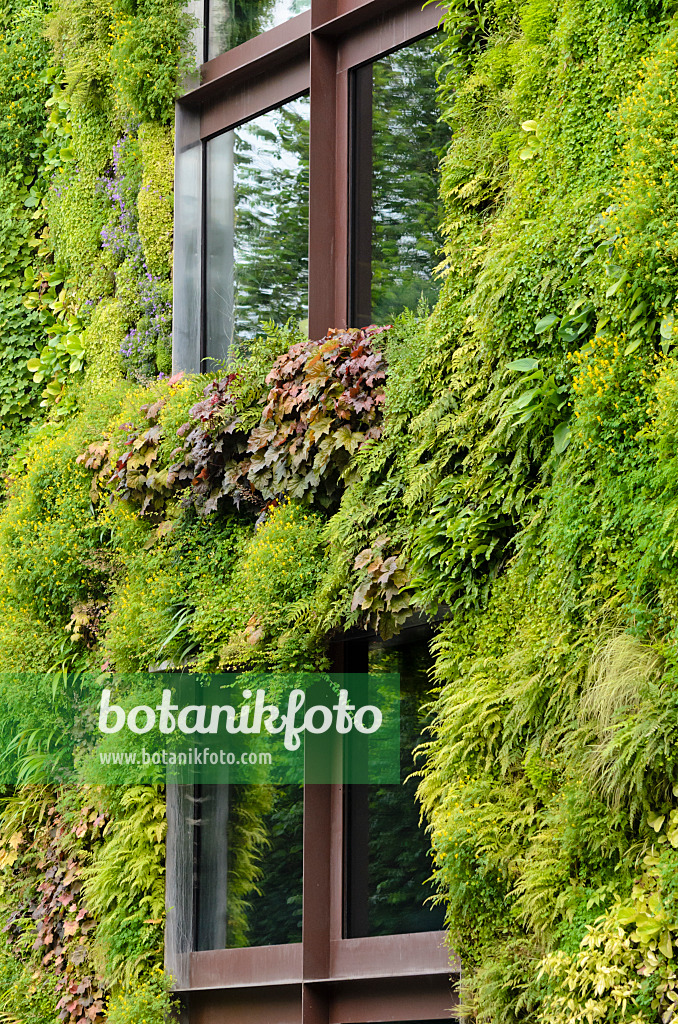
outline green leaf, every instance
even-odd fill
[[[563,453],[569,445],[571,438],[571,433],[569,424],[567,422],[563,422],[556,427],[553,432],[555,453],[559,455]]]
[[[540,387],[536,387],[525,392],[511,404],[511,408],[515,410],[520,410],[524,409],[532,402],[536,395],[540,393],[541,389]]]
[[[657,834],[663,826],[666,816],[665,815],[659,815],[652,818],[648,818],[648,824]]]
[[[539,128],[539,124],[534,120],[527,120],[521,123],[522,129],[527,132],[536,132]]]
[[[638,337],[627,345],[624,351],[624,355],[627,356],[631,354],[637,350],[642,343],[644,337]]]
[[[530,372],[538,368],[540,361],[530,357],[525,357],[513,361],[507,364],[508,369],[519,372]]]
[[[670,960],[673,956],[673,952],[670,933],[668,929],[662,933],[658,946],[659,951],[662,952]]]
[[[35,373],[39,371],[41,367],[41,360],[36,357],[29,359],[27,363],[27,368],[31,373]]]
[[[540,334],[551,328],[559,321],[560,317],[554,314],[549,314],[538,321],[535,326],[535,333]]]
[[[628,279],[628,272],[624,271],[621,275],[606,291],[606,297],[609,298],[615,296],[622,286]]]
[[[616,915],[620,923],[624,925],[628,925],[635,922],[637,914],[637,910],[634,906],[620,906]]]

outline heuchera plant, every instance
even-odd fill
[[[326,509],[336,508],[350,473],[350,458],[364,443],[381,436],[386,364],[384,353],[373,342],[387,328],[371,327],[358,330],[332,330],[319,342],[299,342],[277,359],[265,382],[271,387],[258,425],[245,431],[230,388],[238,374],[211,381],[204,391],[204,398],[190,409],[191,419],[177,431],[184,444],[173,451],[174,462],[165,468],[157,465],[162,432],[158,419],[165,400],[161,399],[142,409],[150,425],[142,430],[130,425],[124,452],[112,460],[109,443],[92,445],[78,460],[97,472],[92,487],[93,502],[98,500],[101,486],[113,487],[119,495],[140,505],[142,514],[161,518],[168,499],[185,490],[184,503],[193,505],[202,516],[214,512],[222,499],[229,498],[238,508],[244,500],[259,508],[282,495]]]

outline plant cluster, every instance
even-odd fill
[[[28,685],[21,673],[56,669],[142,671],[161,664],[197,670],[323,668],[335,633],[368,625],[389,637],[412,612],[437,614],[432,725],[418,774],[439,900],[445,907],[451,945],[464,961],[464,1011],[482,1024],[563,1024],[565,1020],[669,1022],[674,1018],[677,875],[678,472],[674,166],[676,30],[672,2],[493,0],[449,3],[440,37],[439,110],[453,132],[441,169],[442,232],[441,291],[436,305],[404,313],[388,329],[336,330],[309,341],[296,324],[271,325],[215,374],[167,378],[171,195],[169,100],[178,71],[179,6],[121,0],[57,0],[49,17],[55,60],[38,46],[25,60],[42,60],[26,114],[34,135],[19,138],[26,169],[1,172],[0,342],[33,353],[32,372],[0,374],[0,416],[12,430],[46,386],[46,422],[7,444],[6,500],[0,510],[0,668],[15,674],[1,685],[7,712],[3,743],[19,745],[30,780],[54,745],[53,723],[76,723],[88,691]],[[10,848],[16,816],[8,803],[0,820],[8,901],[44,912],[50,932],[13,922],[0,961],[0,992],[31,976],[44,946],[85,947],[89,974],[69,959],[62,973],[115,1022],[161,1019],[169,998],[155,971],[161,956],[164,819],[162,794],[150,786],[98,798],[80,788],[48,797],[56,819],[104,808],[107,824],[83,850],[51,845],[35,806],[33,838]],[[228,914],[238,943],[248,941],[247,907],[265,873],[266,843],[277,823],[265,791],[236,794],[231,822],[236,883]],[[67,961],[43,965],[45,984],[16,1003],[31,1024],[50,1020],[42,996]],[[13,5],[1,22],[12,60],[22,58],[20,12]],[[83,888],[72,902],[54,906],[74,858]],[[55,872],[44,894],[37,894],[38,860],[55,849]],[[148,86],[148,61],[163,43],[161,69]],[[46,125],[38,118],[38,98],[50,102]]]

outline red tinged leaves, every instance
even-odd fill
[[[161,466],[158,460],[164,432],[158,420],[165,398],[141,408],[150,426],[125,425],[129,431],[122,454],[111,455],[109,444],[92,446],[79,458],[94,474],[90,495],[95,505],[105,487],[140,506],[141,514],[157,523],[163,519],[166,502],[178,493],[203,516],[214,512],[224,500],[240,507],[244,502],[258,510],[285,494],[329,510],[336,507],[353,470],[352,458],[363,444],[380,436],[387,366],[384,353],[375,347],[375,339],[385,329],[372,326],[359,330],[330,330],[324,340],[298,342],[276,360],[265,380],[270,388],[257,424],[245,430],[230,389],[235,373],[210,382],[190,411],[191,419],[176,430],[181,445],[173,450],[171,465]],[[251,425],[256,406],[246,410]]]
[[[101,839],[101,825],[106,823],[108,816],[90,808],[83,808],[79,818],[66,820],[53,805],[37,823],[27,830],[22,869],[33,881],[24,902],[11,916],[5,930],[10,947],[25,951],[27,938],[33,938],[36,970],[33,976],[37,985],[49,986],[57,999],[58,1019],[67,1024],[104,1024],[102,980],[92,974],[85,934],[94,927],[94,922],[82,900],[82,870]],[[34,937],[29,933],[34,926]]]

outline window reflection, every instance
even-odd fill
[[[225,785],[206,785],[198,788],[196,799],[197,843],[197,907],[196,950],[283,944],[301,941],[303,792],[301,786]]]
[[[234,47],[310,8],[310,0],[208,0],[207,11],[207,59],[209,60]]]
[[[433,304],[440,288],[434,276],[442,240],[436,226],[443,219],[439,196],[439,162],[451,135],[448,127],[440,122],[436,101],[436,71],[439,59],[433,51],[437,37],[429,36],[353,72],[353,163],[351,321],[357,326],[387,322],[405,308],[416,308],[422,296]]]
[[[420,742],[427,720],[423,709],[429,687],[428,674],[431,663],[427,640],[421,640],[398,647],[375,643],[369,646],[369,673],[400,672],[401,681],[401,785],[356,785],[347,787],[346,806],[347,823],[346,868],[347,882],[345,931],[348,938],[439,930],[443,928],[444,911],[425,902],[434,890],[426,883],[432,872],[427,836],[419,821],[419,807],[416,800],[417,779],[408,778],[416,768],[413,751]]]
[[[308,297],[308,152],[309,99],[303,96],[207,142],[206,171],[205,352],[208,370],[216,360],[224,360],[234,342],[252,339],[265,319],[283,323],[290,317],[306,320]]]

